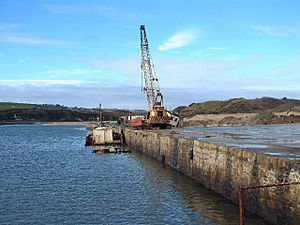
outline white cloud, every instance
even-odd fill
[[[155,68],[162,87],[179,87],[177,86],[186,87],[197,87],[199,81],[200,82],[204,79],[210,79],[210,77],[217,76],[225,72],[229,73],[237,68],[240,68],[242,63],[238,60],[234,59],[230,60],[202,60],[180,59],[161,57],[154,61]],[[115,74],[115,77],[107,76],[106,79],[110,79],[114,78],[114,82],[122,82],[124,83],[129,82],[135,85],[139,85],[141,72],[140,67],[140,62],[138,58],[125,58],[105,57],[100,58],[86,60],[85,63],[98,69],[105,74]]]
[[[254,86],[246,86],[245,88],[246,90],[257,91],[283,91],[281,92],[288,91],[286,92],[291,91],[298,92],[299,88],[299,84],[297,83],[295,84],[288,83],[284,84],[272,84],[271,86],[259,85],[255,84]]]
[[[98,57],[100,58],[96,58],[87,60],[86,61],[87,64],[96,68],[104,72],[116,73],[127,76],[132,76],[139,75],[140,73],[140,62],[139,58],[135,57],[136,58],[127,58],[107,57]]]
[[[44,38],[38,37],[31,35],[26,34],[8,33],[0,33],[0,42],[14,44],[36,45],[60,45],[67,44],[67,42],[59,40]]]
[[[120,86],[112,83],[106,84],[101,80],[85,81],[53,80],[49,81],[39,80],[24,81],[16,80],[0,81],[0,101],[21,102],[40,103],[59,104],[73,106],[96,107],[101,102],[105,108],[116,108],[147,109],[146,97],[140,91],[140,87],[137,85],[128,84]],[[290,90],[271,88],[265,90],[263,86],[262,89],[255,89],[255,83],[248,85],[249,82],[235,80],[229,80],[223,77],[223,81],[217,80],[204,80],[195,82],[198,86],[190,89],[183,86],[179,86],[172,88],[164,86],[162,91],[167,108],[174,108],[179,105],[188,105],[193,102],[197,102],[215,99],[226,99],[243,96],[243,97],[250,98],[265,96],[270,96],[282,98],[283,96],[296,98],[300,96],[298,89],[294,91],[294,88]],[[241,82],[247,84],[241,86]]]
[[[212,47],[207,47],[207,50],[217,50],[215,51],[222,50],[229,50],[230,48],[229,47],[217,46],[210,46]]]
[[[156,70],[159,78],[161,82],[161,87],[165,86],[177,88],[175,87],[195,88],[199,87],[199,84],[208,83],[212,83],[218,80],[223,78],[222,77],[225,73],[230,74],[236,69],[241,67],[242,63],[238,60],[234,60],[230,61],[226,60],[199,60],[183,59],[163,58],[159,58],[158,61],[159,62],[156,66]]]
[[[98,69],[83,70],[78,68],[50,70],[44,71],[44,75],[58,75],[62,73],[67,73],[77,75],[83,74],[87,71],[99,71],[107,76],[98,76],[102,79],[94,79],[76,80],[79,76],[70,80],[59,80],[55,79],[39,80],[0,80],[0,101],[14,101],[39,102],[55,104],[86,106],[94,106],[101,102],[107,107],[132,108],[147,109],[146,98],[140,91],[140,63],[138,58],[124,58],[105,57],[92,60],[80,61],[93,66]],[[217,78],[220,73],[235,68],[234,62],[188,60],[164,58],[158,58],[158,62],[156,67],[161,87],[162,93],[164,94],[166,107],[173,108],[180,104],[189,104],[196,101],[214,88],[213,85],[218,86]],[[115,76],[110,75],[115,73]]]
[[[0,30],[8,30],[17,28],[21,26],[20,24],[5,23],[0,23]]]
[[[191,44],[197,39],[199,35],[197,31],[191,30],[187,30],[189,31],[185,31],[179,32],[175,34],[162,44],[158,46],[158,50],[161,51],[166,51],[168,50],[180,48]]]
[[[57,104],[83,106],[95,106],[100,102],[107,107],[132,108],[142,108],[146,109],[146,98],[140,91],[140,70],[138,58],[124,58],[104,57],[85,61],[81,60],[80,62],[90,65],[94,65],[96,69],[82,68],[78,67],[43,71],[45,75],[50,75],[46,80],[33,79],[31,80],[0,80],[0,101],[12,101],[39,102]],[[251,65],[254,59],[234,60],[214,60],[178,59],[161,57],[154,61],[160,84],[161,90],[164,96],[166,106],[170,109],[183,104],[187,105],[193,102],[216,99],[226,99],[243,96],[249,98],[265,96],[281,97],[285,96],[295,98],[300,97],[299,86],[300,81],[297,75],[299,70],[298,64],[284,68],[277,68],[269,74],[258,74],[251,76],[241,73],[239,69]],[[63,74],[68,73],[71,75],[79,75],[73,77],[69,80],[60,76],[61,80],[50,78],[51,74]],[[90,77],[86,76],[82,78],[80,75],[92,72],[96,72],[97,76]],[[101,76],[97,75],[100,70]],[[269,84],[265,86],[261,84]]]
[[[300,35],[299,28],[300,30],[300,26],[299,24],[296,24],[292,25],[277,26],[265,25],[257,25],[253,27],[254,30],[258,32],[269,36],[284,37],[288,37],[292,35]]]
[[[297,93],[298,97],[300,93],[299,91],[300,79],[296,77],[296,78],[291,77],[293,76],[284,77],[286,78],[268,75],[267,76],[261,77],[259,82],[253,79],[252,80],[248,78],[248,79],[243,86],[244,89],[247,90],[255,92],[257,91],[266,92],[270,92],[270,91],[286,93],[292,92]],[[264,85],[264,84],[268,84],[269,85]]]
[[[84,81],[76,80],[0,80],[0,85],[3,85],[11,87],[15,87],[30,86],[43,86],[62,85],[67,85],[65,86],[72,85],[79,85],[84,84]]]
[[[119,86],[113,83],[102,80],[89,80],[85,81],[71,80],[0,80],[0,101],[21,102],[39,103],[60,104],[71,106],[76,106],[95,107],[101,102],[105,108],[135,108],[146,109],[146,99],[140,91],[139,87],[130,84]]]
[[[46,75],[55,77],[64,76],[73,76],[87,75],[100,73],[100,71],[96,70],[90,70],[78,68],[72,68],[70,69],[63,69],[49,70],[41,72],[41,73]]]

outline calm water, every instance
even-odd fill
[[[204,188],[190,179],[168,168],[164,168],[157,162],[138,153],[114,155],[98,155],[91,153],[91,148],[84,148],[84,138],[88,132],[81,126],[58,126],[26,125],[16,126],[0,126],[0,224],[7,224],[227,224],[238,224],[238,208],[220,199],[220,197]],[[259,219],[249,218],[247,224],[263,224]]]

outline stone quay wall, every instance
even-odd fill
[[[234,203],[238,204],[238,191],[241,187],[248,186],[265,185],[286,182],[296,182],[300,181],[300,160],[290,160],[282,158],[260,154],[251,151],[228,147],[187,138],[179,137],[161,132],[145,130],[134,130],[127,128],[124,131],[125,144],[130,149],[142,152],[158,160],[176,170],[194,179],[206,187],[214,191]],[[300,224],[300,185],[292,185],[290,186],[249,190],[244,193],[244,204],[245,208],[248,213],[253,213],[263,218],[271,224]]]

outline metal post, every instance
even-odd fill
[[[248,190],[251,189],[269,188],[274,187],[278,187],[292,185],[300,185],[300,182],[284,182],[286,183],[271,184],[267,185],[249,186],[241,187],[238,192],[239,202],[240,221],[240,225],[245,225],[244,212],[243,194],[243,192]]]
[[[239,200],[239,204],[240,220],[240,225],[244,225],[244,213],[243,198],[243,188],[239,188],[241,189],[238,191]]]

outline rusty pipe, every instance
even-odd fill
[[[285,182],[287,183],[283,183],[273,184],[265,185],[249,186],[241,187],[238,192],[239,201],[239,205],[240,221],[240,225],[245,225],[244,210],[243,196],[243,192],[250,189],[254,189],[265,188],[276,187],[292,185],[299,185],[300,183],[300,182]]]
[[[300,184],[300,182],[288,182],[286,183],[281,183],[275,184],[265,185],[251,186],[247,186],[240,188],[244,190],[255,189],[261,188],[276,187],[283,186],[292,185],[296,185]]]

